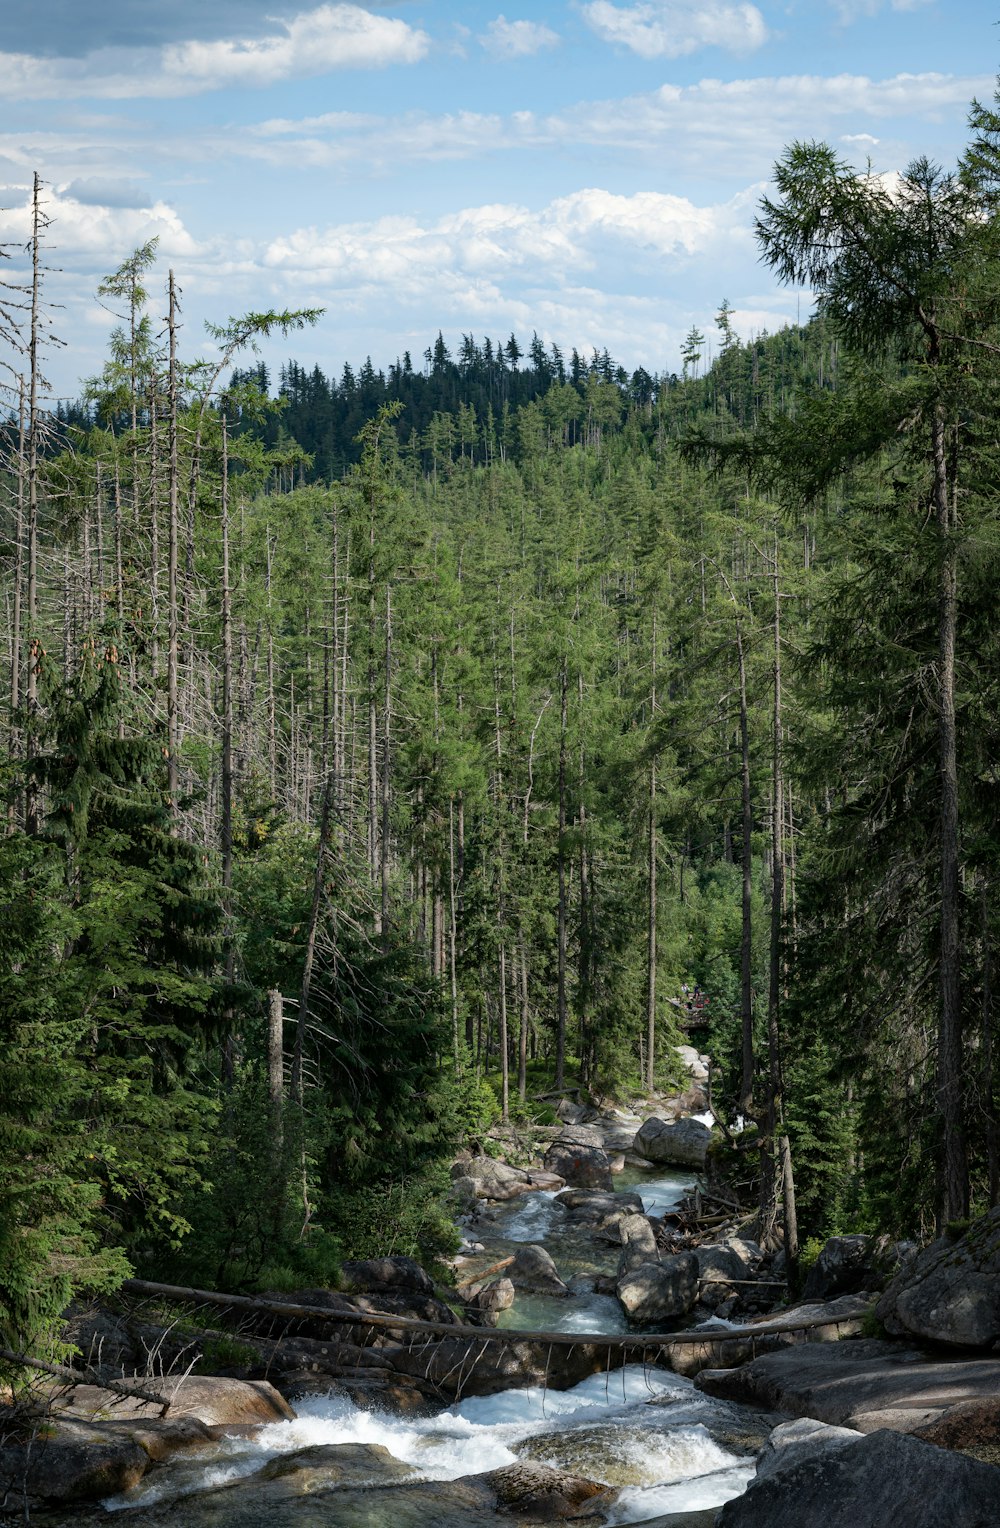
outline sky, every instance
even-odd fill
[[[82,380],[99,372],[116,314],[95,297],[97,285],[147,239],[159,238],[148,312],[159,327],[169,268],[182,289],[182,352],[189,360],[214,353],[205,326],[254,310],[324,307],[313,330],[268,344],[262,356],[274,370],[289,356],[334,375],[370,355],[378,369],[410,350],[416,366],[440,329],[453,349],[464,333],[604,349],[629,370],[679,371],[681,342],[694,324],[710,337],[723,298],[742,338],[808,316],[810,295],[780,288],[758,260],[752,221],[778,156],[792,140],[823,139],[856,165],[899,171],[919,153],[950,167],[964,147],[969,100],[993,98],[1000,48],[996,9],[984,0],[510,0],[404,0],[384,5],[273,0],[7,0],[0,14],[0,239],[10,257],[0,276],[14,278],[30,231],[31,177],[41,174],[48,218],[45,289],[55,337],[44,360],[53,396],[78,397]]]

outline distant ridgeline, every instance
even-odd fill
[[[720,339],[713,359],[704,337],[694,329],[685,340],[683,374],[625,370],[605,349],[585,359],[574,347],[568,358],[555,343],[547,348],[535,333],[525,350],[513,334],[504,342],[464,337],[454,357],[440,333],[416,370],[408,351],[385,371],[376,370],[369,356],[357,370],[345,362],[338,380],[315,365],[310,371],[292,360],[280,369],[276,393],[286,406],[278,413],[242,426],[271,447],[295,443],[312,461],[295,471],[295,480],[334,481],[360,460],[359,432],[384,404],[397,401],[403,406],[395,424],[403,454],[430,474],[451,460],[487,463],[495,458],[518,460],[555,445],[594,444],[632,419],[645,436],[678,437],[694,423],[727,416],[739,427],[753,427],[762,412],[784,408],[800,385],[833,387],[838,371],[838,343],[820,319],[740,344],[731,327],[726,304],[719,315]],[[272,397],[273,380],[266,364],[233,371],[230,386],[250,383]],[[92,404],[81,402],[57,409],[58,422],[86,427],[95,418]]]

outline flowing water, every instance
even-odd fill
[[[700,1394],[687,1379],[664,1370],[633,1365],[587,1379],[566,1392],[534,1387],[467,1399],[431,1417],[407,1418],[360,1407],[344,1395],[312,1396],[296,1402],[297,1419],[262,1427],[252,1439],[223,1439],[210,1455],[171,1461],[130,1492],[105,1503],[112,1510],[129,1509],[246,1481],[238,1493],[252,1492],[251,1477],[275,1459],[322,1445],[379,1444],[427,1481],[449,1482],[528,1459],[620,1488],[608,1524],[642,1523],[663,1515],[711,1509],[743,1491],[754,1472],[754,1454],[761,1439],[760,1424],[739,1409]],[[619,1249],[595,1242],[586,1226],[573,1224],[554,1193],[537,1192],[496,1208],[486,1230],[479,1231],[485,1246],[483,1266],[526,1243],[544,1243],[563,1278],[579,1291],[569,1298],[520,1295],[501,1321],[514,1328],[616,1333],[628,1330],[617,1298],[592,1291],[592,1277],[616,1271]],[[690,1174],[625,1172],[616,1176],[616,1189],[638,1191],[647,1214],[659,1214],[677,1203],[696,1181]]]

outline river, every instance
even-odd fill
[[[754,1472],[754,1455],[767,1430],[758,1415],[700,1394],[689,1380],[665,1370],[633,1365],[588,1379],[564,1392],[532,1387],[467,1399],[428,1417],[408,1418],[358,1406],[343,1395],[311,1396],[296,1402],[297,1419],[262,1427],[252,1439],[225,1439],[208,1458],[176,1459],[150,1474],[132,1493],[105,1502],[108,1508],[125,1510],[239,1482],[231,1501],[252,1488],[250,1478],[272,1460],[320,1445],[379,1444],[429,1481],[452,1481],[524,1460],[551,1465],[621,1489],[608,1524],[646,1523],[666,1515],[711,1509],[743,1491]],[[586,1289],[592,1276],[615,1271],[617,1251],[596,1245],[586,1232],[570,1226],[554,1194],[536,1193],[498,1208],[483,1239],[486,1261],[523,1242],[543,1242],[566,1280],[584,1288],[571,1299],[522,1295],[502,1319],[507,1326],[613,1333],[627,1329],[617,1299]],[[657,1175],[618,1174],[615,1187],[637,1189],[648,1212],[657,1213],[677,1202],[695,1180],[677,1172]]]

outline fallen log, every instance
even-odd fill
[[[460,1290],[472,1284],[479,1282],[493,1274],[507,1268],[515,1262],[515,1256],[509,1256],[478,1272],[456,1283],[455,1289]]]
[[[377,1327],[456,1339],[471,1339],[478,1342],[515,1344],[534,1342],[566,1347],[585,1346],[615,1351],[638,1350],[743,1338],[752,1338],[842,1324],[829,1316],[792,1320],[778,1318],[775,1322],[720,1330],[691,1330],[658,1334],[612,1335],[601,1333],[542,1331],[511,1328],[501,1329],[428,1321],[386,1313],[351,1310],[335,1310],[139,1280],[126,1280],[121,1287],[121,1291],[194,1305],[205,1304],[240,1311],[260,1312],[295,1319],[322,1320],[331,1323]]]
[[[179,1376],[175,1383],[170,1397],[165,1399],[164,1395],[136,1385],[128,1385],[118,1379],[107,1376],[104,1371],[87,1367],[77,1370],[36,1359],[0,1347],[0,1360],[37,1371],[56,1378],[70,1386],[91,1384],[110,1391],[124,1398],[132,1398],[160,1406],[160,1417],[165,1416],[176,1395],[186,1375]]]

